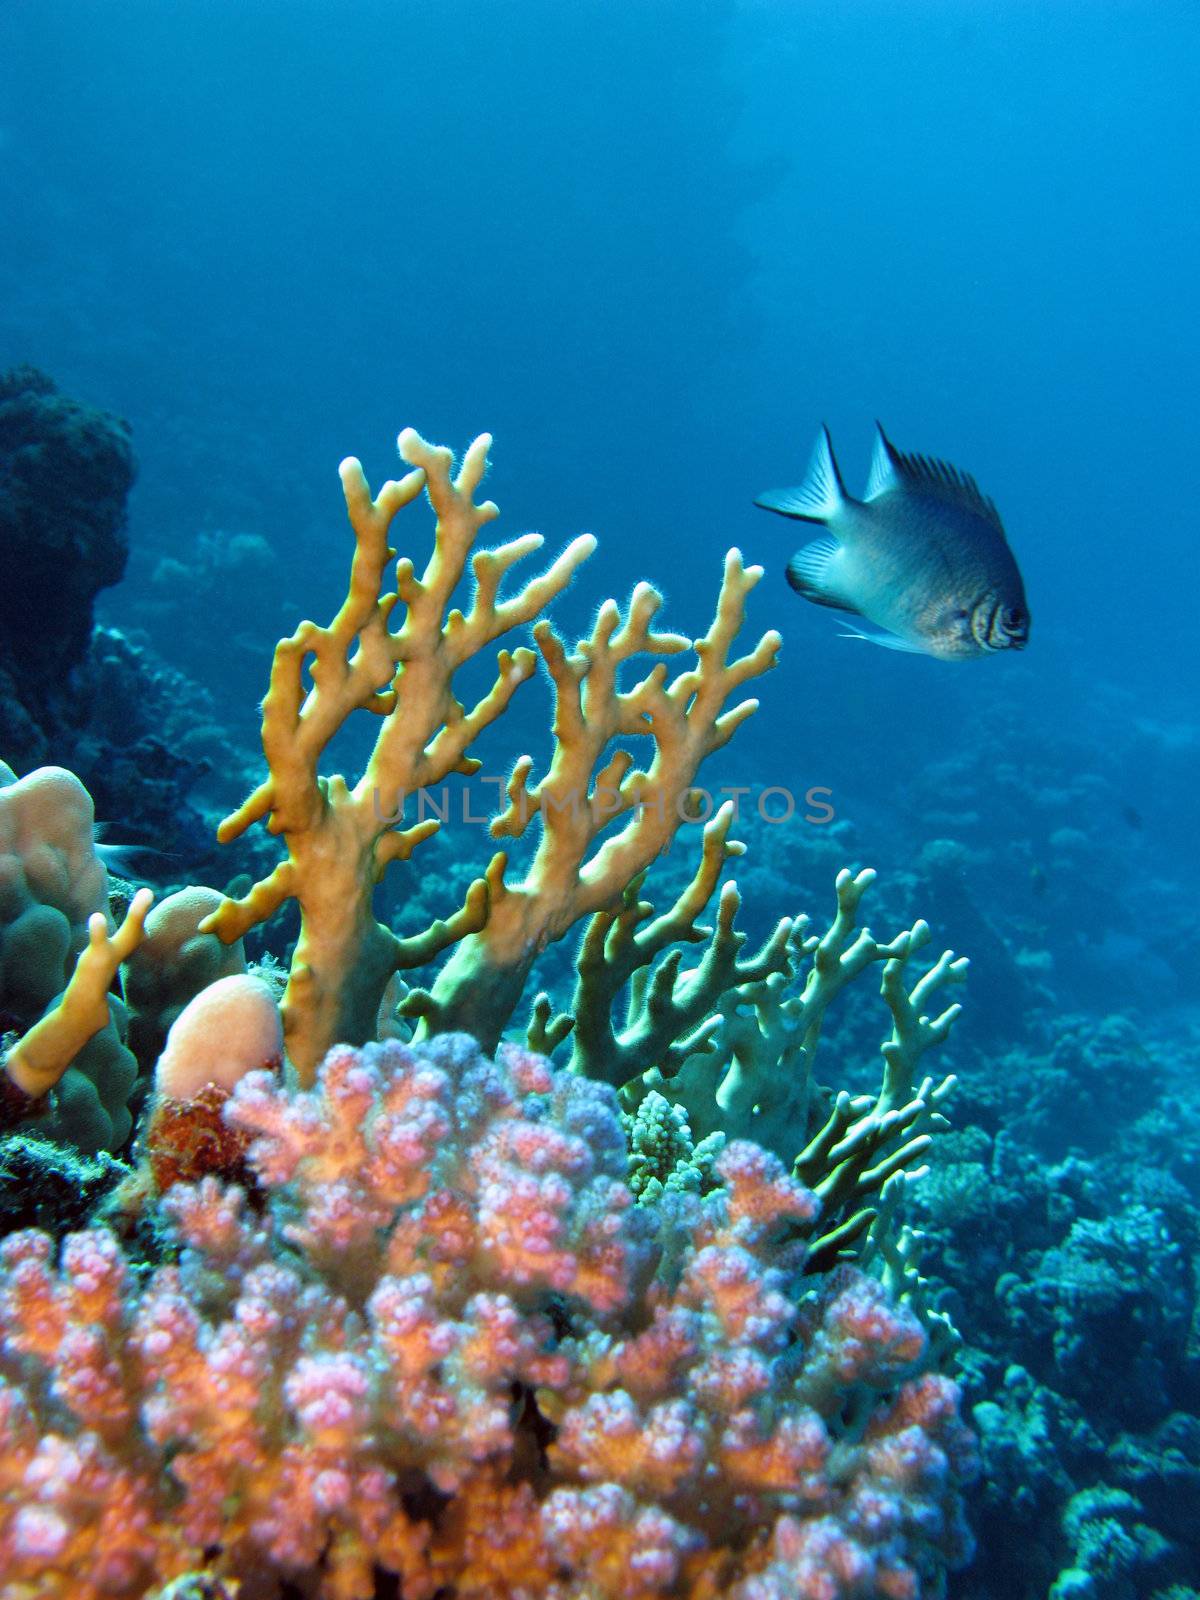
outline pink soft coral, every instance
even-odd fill
[[[0,1312],[0,1600],[85,1600],[136,1595],[195,1566],[238,1575],[247,1600],[276,1595],[287,1578],[327,1600],[368,1600],[378,1568],[399,1574],[405,1600],[448,1594],[555,1600],[717,1599],[904,1600],[966,1550],[956,1490],[972,1463],[952,1384],[920,1371],[926,1344],[916,1320],[856,1271],[804,1278],[802,1237],[816,1204],[772,1155],[734,1143],[719,1162],[723,1187],[706,1198],[667,1196],[658,1208],[631,1204],[623,1134],[612,1092],[513,1048],[490,1061],[465,1036],[415,1048],[394,1044],[331,1051],[314,1090],[290,1096],[263,1072],[242,1080],[226,1116],[246,1136],[264,1207],[212,1179],[174,1188],[160,1204],[179,1241],[178,1259],[139,1282],[111,1235],[98,1228],[69,1238],[56,1265],[44,1235],[20,1233],[3,1245]]]

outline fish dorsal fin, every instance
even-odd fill
[[[974,478],[946,462],[922,455],[900,453],[885,440],[890,462],[896,474],[895,486],[906,486],[968,510],[988,520],[1002,533],[1003,528],[995,503],[981,492]]]
[[[881,423],[876,421],[877,435],[864,497],[867,503],[900,485],[902,481],[901,473],[897,466],[898,453],[887,437]]]
[[[833,452],[832,443],[827,427],[822,426],[804,481],[797,487],[764,493],[753,502],[763,508],[791,518],[820,523],[828,522],[845,504],[848,498]]]

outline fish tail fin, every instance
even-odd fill
[[[849,500],[834,454],[828,428],[823,425],[803,482],[795,487],[763,493],[754,500],[757,506],[794,519],[826,524],[844,507]]]

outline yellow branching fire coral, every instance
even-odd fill
[[[138,945],[153,896],[148,888],[138,890],[121,925],[111,935],[103,912],[94,912],[88,922],[88,944],[80,954],[64,992],[51,1010],[21,1037],[5,1057],[4,1065],[11,1082],[32,1099],[44,1097],[60,1080],[66,1068],[82,1049],[110,1020],[110,987],[122,964]]]
[[[219,831],[229,841],[260,820],[283,839],[287,859],[239,900],[226,900],[201,926],[232,942],[294,897],[300,907],[301,931],[282,1006],[288,1056],[305,1084],[333,1042],[361,1043],[372,1036],[381,997],[392,974],[427,963],[450,945],[458,946],[431,989],[411,992],[405,1006],[427,1033],[462,1029],[493,1046],[510,1017],[537,952],[583,917],[615,902],[667,843],[680,822],[699,765],[756,707],[751,699],[726,708],[730,695],[774,663],[780,639],[768,632],[746,656],[732,656],[746,597],[762,573],[729,552],[713,624],[695,644],[697,663],[671,678],[661,660],[630,690],[618,686],[618,669],[636,655],[666,656],[688,650],[691,640],[652,628],[662,598],[647,584],[637,585],[625,614],[611,600],[602,607],[591,635],[571,653],[542,614],[595,545],[587,535],[572,542],[544,573],[507,600],[499,596],[505,574],[542,543],[532,534],[471,554],[479,531],[498,514],[493,503],[476,501],[491,438],[476,439],[454,475],[450,451],[430,446],[410,428],[399,437],[400,455],[414,470],[373,497],[357,460],[340,469],[356,547],[347,599],[329,627],[306,622],[277,646],[261,725],[268,775]],[[530,649],[500,650],[496,683],[468,710],[453,693],[454,674],[489,645],[537,617],[534,638],[556,688],[555,751],[547,776],[533,783],[531,757],[519,758],[508,783],[508,806],[491,826],[495,837],[518,837],[536,820],[542,834],[522,882],[506,882],[507,857],[499,851],[458,910],[417,937],[400,938],[375,919],[372,894],[390,862],[405,858],[439,826],[433,818],[397,828],[405,797],[479,766],[469,748],[535,669]],[[397,563],[395,593],[383,590],[393,519],[425,490],[437,518],[433,555],[420,577],[407,557]],[[382,719],[374,750],[357,782],[319,772],[319,762],[336,733],[357,709]],[[597,768],[611,740],[649,735],[655,755],[643,769],[622,749]],[[452,604],[470,561],[475,590],[464,610]],[[406,612],[399,628],[389,626],[397,604]]]
[[[139,942],[152,895],[145,889],[134,898],[118,928],[108,913],[108,874],[94,846],[94,816],[91,797],[76,775],[57,767],[43,767],[19,779],[0,761],[0,985],[4,1030],[12,1029],[0,1060],[0,1128],[34,1116],[46,1137],[68,1140],[87,1152],[121,1146],[133,1127],[127,1101],[137,1076],[137,1063],[123,1041],[127,1011],[113,984],[119,969]]]

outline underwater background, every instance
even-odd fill
[[[957,1359],[984,1466],[967,1502],[979,1549],[947,1586],[955,1600],[1181,1600],[1200,1591],[1200,882],[1196,512],[1200,126],[1200,14],[1192,3],[573,0],[564,2],[9,0],[0,10],[0,371],[33,364],[71,397],[129,420],[136,460],[126,572],[97,605],[107,672],[75,683],[76,708],[17,771],[47,759],[82,772],[110,839],[164,852],[151,882],[228,882],[211,829],[258,771],[257,712],[275,639],[341,596],[348,551],[336,463],[358,454],[373,484],[396,472],[395,433],[408,424],[460,451],[481,430],[496,436],[488,484],[508,533],[537,528],[553,550],[584,529],[601,545],[555,614],[569,633],[643,577],[664,587],[666,627],[698,626],[731,543],[767,570],[750,603],[751,626],[782,632],[781,665],[756,688],[762,708],[712,768],[717,782],[825,795],[832,819],[774,825],[746,806],[745,926],[763,933],[784,909],[823,910],[837,866],[880,869],[875,925],[922,916],[973,964],[966,1013],[944,1055],[960,1079],[941,1155],[913,1200],[929,1275],[965,1341]],[[835,617],[803,603],[783,581],[795,529],[752,506],[762,489],[799,480],[821,422],[829,425],[851,493],[862,491],[876,416],[899,446],[961,466],[996,500],[1029,593],[1033,635],[1024,653],[954,665],[840,639]],[[490,752],[546,745],[545,684],[529,689]],[[448,877],[484,846],[462,831],[437,845]],[[395,873],[393,918],[420,917],[413,877]]]

